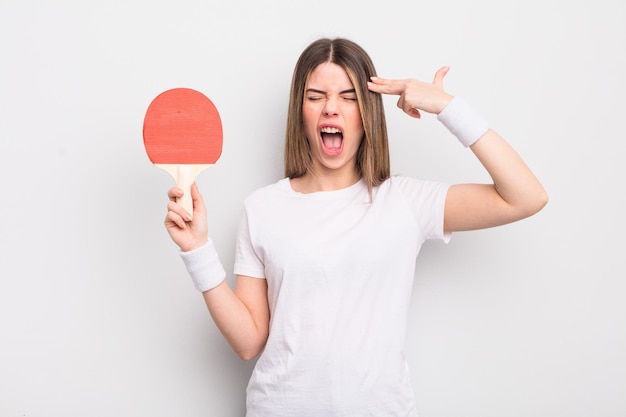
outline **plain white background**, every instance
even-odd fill
[[[616,0],[466,1],[244,1],[183,0],[177,1],[117,0],[94,2],[0,1],[0,417],[108,416],[243,416],[246,385],[254,362],[240,362],[217,331],[162,225],[172,178],[150,164],[143,147],[142,124],[147,105],[158,93],[173,87],[196,88],[211,98],[221,112],[225,144],[220,162],[197,178],[209,208],[210,232],[227,270],[232,268],[235,231],[246,194],[282,177],[282,143],[291,71],[301,50],[319,36],[343,36],[357,41],[370,53],[381,76],[430,80],[440,65],[452,66],[445,85],[451,93],[464,96],[514,145],[543,182],[552,200],[544,210],[530,219],[496,229],[456,234],[450,244],[427,243],[418,257],[407,348],[420,414],[424,417],[626,417],[626,327],[624,246],[625,175],[626,5]],[[398,111],[392,97],[386,99],[394,173],[454,183],[489,180],[475,159],[430,114],[417,121]]]

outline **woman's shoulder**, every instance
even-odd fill
[[[245,199],[245,203],[247,204],[264,201],[273,197],[278,193],[283,193],[288,192],[290,187],[288,178],[282,178],[274,182],[263,186],[251,192]]]
[[[381,185],[385,185],[388,187],[418,187],[426,184],[434,182],[433,181],[415,178],[401,174],[395,174],[397,175],[392,175]]]
[[[421,179],[399,174],[391,176],[380,186],[391,191],[398,191],[404,193],[416,194],[429,193],[438,190],[447,190],[449,185],[440,181]]]

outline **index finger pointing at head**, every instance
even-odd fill
[[[378,77],[371,77],[371,81],[367,83],[370,91],[378,93],[385,94],[400,95],[403,91],[404,80],[394,80],[386,79]]]

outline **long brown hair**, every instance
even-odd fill
[[[376,72],[371,59],[364,49],[352,41],[342,38],[329,39],[323,38],[312,42],[302,53],[297,62],[293,73],[287,120],[284,156],[284,172],[286,177],[295,178],[302,176],[309,170],[312,162],[309,144],[304,130],[303,111],[306,84],[310,74],[318,65],[328,62],[339,65],[345,70],[355,89],[364,129],[364,136],[357,154],[357,169],[365,181],[369,190],[385,181],[390,175],[389,149],[385,115],[381,95],[368,90],[367,83]]]

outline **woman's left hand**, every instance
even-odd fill
[[[370,91],[382,94],[396,95],[400,96],[396,105],[410,116],[416,118],[422,117],[420,111],[424,111],[428,113],[439,114],[445,107],[453,97],[453,96],[445,92],[443,88],[443,79],[451,67],[444,66],[436,72],[432,83],[425,82],[414,79],[394,80],[377,77],[372,77],[368,85]]]

